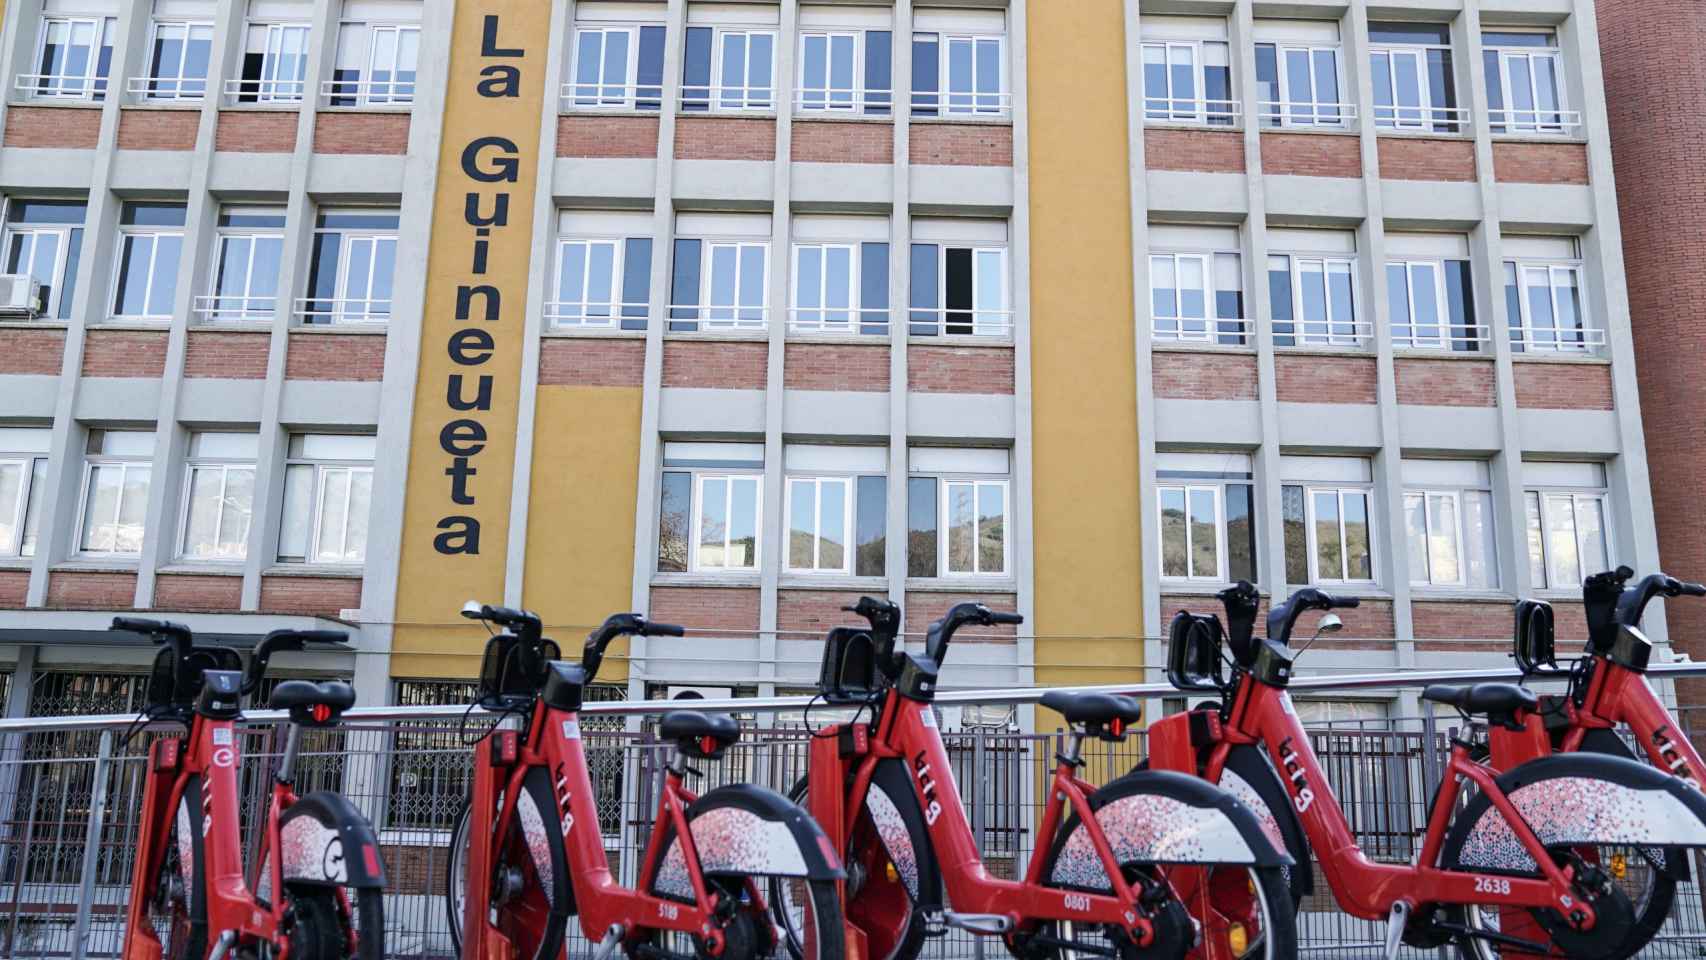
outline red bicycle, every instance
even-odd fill
[[[1170,626],[1169,679],[1182,691],[1220,693],[1225,701],[1166,718],[1150,726],[1151,764],[1223,784],[1255,810],[1269,836],[1284,844],[1297,864],[1290,881],[1297,903],[1312,889],[1311,848],[1341,909],[1357,917],[1387,921],[1386,954],[1393,957],[1401,944],[1430,949],[1455,941],[1465,957],[1529,955],[1599,958],[1630,956],[1637,948],[1637,908],[1605,867],[1612,859],[1601,851],[1636,845],[1691,847],[1706,845],[1706,796],[1670,776],[1627,759],[1586,753],[1547,756],[1539,720],[1524,722],[1538,702],[1531,691],[1510,683],[1428,686],[1422,697],[1487,719],[1486,737],[1494,757],[1538,757],[1500,772],[1476,760],[1481,741],[1455,738],[1417,853],[1410,863],[1373,862],[1360,850],[1286,693],[1295,656],[1286,648],[1294,625],[1304,611],[1354,607],[1358,601],[1304,588],[1268,612],[1268,640],[1251,637],[1260,595],[1249,583],[1241,583],[1219,594],[1229,618],[1224,632],[1218,617],[1179,612]],[[1232,651],[1230,679],[1222,676],[1223,647]]]
[[[331,728],[356,699],[346,682],[281,681],[273,690],[268,706],[291,713],[286,743],[274,777],[255,874],[245,875],[239,829],[240,801],[237,778],[242,756],[235,730],[243,698],[259,688],[271,656],[319,642],[344,642],[346,634],[330,631],[273,631],[256,647],[245,673],[240,655],[228,648],[195,646],[191,631],[181,624],[119,616],[111,629],[144,635],[166,646],[155,659],[148,689],[149,703],[134,730],[156,721],[177,721],[187,726],[187,737],[160,737],[150,745],[123,951],[123,960],[219,960],[226,957],[265,957],[298,960],[382,959],[384,866],[372,827],[346,797],[324,790],[297,797],[292,786],[304,728]]]
[[[927,938],[952,928],[1001,938],[1014,955],[1027,960],[1077,955],[1133,960],[1154,957],[1295,957],[1295,920],[1280,871],[1289,860],[1264,837],[1253,815],[1227,793],[1197,779],[1164,772],[1135,776],[1099,789],[1077,776],[1087,735],[1115,742],[1141,717],[1137,701],[1120,695],[1050,692],[1040,702],[1065,718],[1072,730],[1049,783],[1037,836],[1048,841],[1019,880],[998,879],[984,866],[931,708],[940,668],[956,630],[968,624],[1018,624],[1023,618],[973,603],[960,603],[930,627],[923,656],[894,651],[901,610],[893,604],[867,597],[851,610],[869,620],[870,629],[837,628],[828,635],[819,687],[826,701],[874,711],[869,721],[827,726],[811,742],[808,778],[795,788],[848,863],[844,894],[849,928],[874,960],[911,960]],[[1220,910],[1207,909],[1209,890],[1223,890]],[[788,890],[775,886],[772,901],[785,905]],[[1192,920],[1192,901],[1207,919],[1199,925]],[[791,947],[802,939],[783,922]]]
[[[479,706],[520,720],[518,729],[503,722],[476,745],[472,794],[454,829],[446,899],[451,932],[463,960],[555,960],[563,951],[567,919],[578,912],[595,960],[606,960],[620,947],[631,957],[649,960],[748,960],[771,953],[778,939],[755,876],[774,877],[798,894],[799,910],[789,919],[807,932],[803,940],[807,960],[843,960],[845,940],[835,885],[844,875],[832,847],[804,811],[773,791],[750,785],[722,786],[698,798],[683,786],[689,759],[716,760],[739,738],[739,726],[728,715],[676,710],[661,717],[660,734],[675,743],[635,890],[622,886],[612,877],[577,716],[585,687],[596,675],[609,642],[620,636],[682,636],[682,627],[649,622],[638,614],[616,614],[589,635],[580,664],[565,663],[534,613],[470,603],[462,614],[504,628],[488,642],[482,665]],[[692,942],[688,951],[671,949],[680,938]]]

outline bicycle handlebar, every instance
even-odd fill
[[[1256,587],[1248,581],[1241,580],[1215,595],[1222,603],[1227,616],[1226,628],[1228,645],[1236,652],[1252,650],[1251,642],[1260,602],[1260,594]]]
[[[264,676],[271,656],[281,652],[299,652],[311,643],[342,643],[347,641],[349,635],[344,631],[321,630],[299,630],[282,629],[269,632],[255,648],[244,676],[241,692],[245,695],[253,693],[259,686]]]
[[[960,627],[969,624],[988,625],[1017,625],[1025,622],[1022,614],[991,611],[984,603],[964,602],[953,606],[942,619],[931,624],[927,631],[925,654],[941,666],[953,635]]]
[[[1306,588],[1295,592],[1284,602],[1271,608],[1267,618],[1268,639],[1276,642],[1283,646],[1288,646],[1291,632],[1298,617],[1307,610],[1323,610],[1354,608],[1360,606],[1360,597],[1335,596],[1313,588]]]
[[[619,613],[607,617],[603,624],[589,634],[583,650],[582,662],[586,681],[590,683],[596,676],[606,648],[617,637],[626,635],[683,637],[686,631],[683,626],[647,620],[643,615],[636,613]]]
[[[1596,651],[1609,650],[1616,640],[1619,628],[1623,626],[1639,627],[1646,607],[1655,597],[1706,596],[1706,584],[1681,581],[1662,572],[1653,573],[1641,579],[1633,586],[1626,586],[1635,573],[1630,567],[1620,566],[1614,570],[1591,575],[1583,583],[1584,612],[1589,628],[1589,646]]]

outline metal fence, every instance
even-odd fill
[[[121,732],[110,729],[0,735],[0,957],[116,957],[119,951],[145,768],[147,733],[123,744]],[[491,721],[475,716],[468,724],[442,717],[364,721],[306,735],[300,789],[334,788],[348,795],[378,827],[390,878],[386,917],[388,953],[397,958],[450,958],[443,896],[450,830],[467,788],[472,739]],[[1371,858],[1404,863],[1416,851],[1453,730],[1429,717],[1329,724],[1311,729],[1312,740],[1363,849]],[[989,730],[944,732],[958,787],[992,873],[1018,876],[1038,842],[1039,792],[1050,773],[1061,735]],[[585,736],[609,856],[625,882],[632,883],[646,843],[662,770],[671,749],[646,731],[587,729]],[[804,728],[752,728],[720,763],[702,765],[701,791],[725,782],[753,782],[787,793],[805,772],[809,738]],[[1385,927],[1339,914],[1317,873],[1317,890],[1299,917],[1304,954],[1322,957],[1378,956]],[[244,825],[265,808],[267,783],[284,736],[275,720],[242,728]],[[1645,957],[1706,957],[1706,917],[1696,881],[1681,887],[1671,921]],[[1118,744],[1090,744],[1088,775],[1100,781],[1125,772],[1145,755],[1140,734]],[[927,943],[931,960],[1005,955],[998,941],[957,932]],[[591,948],[574,927],[569,956],[585,957]]]

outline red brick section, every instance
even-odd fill
[[[266,379],[271,335],[265,332],[191,331],[188,336],[185,356],[184,377],[190,378]]]
[[[216,151],[266,153],[290,153],[295,147],[298,118],[297,112],[222,110],[219,114],[215,137]]]
[[[263,613],[307,615],[336,619],[344,609],[358,609],[361,605],[362,580],[358,577],[347,578],[282,575],[269,575],[262,578],[260,608]]]
[[[1475,145],[1469,140],[1419,138],[1388,136],[1378,139],[1379,166],[1381,178],[1398,180],[1472,182],[1476,179]]]
[[[909,158],[911,163],[925,165],[1011,166],[1014,154],[1012,128],[1004,124],[915,122],[910,125]]]
[[[66,333],[62,330],[50,329],[0,329],[0,374],[58,375],[61,371]]]
[[[1161,619],[1164,631],[1174,615],[1182,610],[1196,614],[1211,614],[1220,617],[1224,626],[1225,616],[1224,607],[1219,600],[1212,596],[1196,595],[1162,595],[1161,600]],[[1257,636],[1265,635],[1265,620],[1269,607],[1269,598],[1264,596],[1259,602],[1257,616]]]
[[[551,338],[543,341],[541,347],[539,381],[540,386],[566,385],[573,386],[636,387],[642,386],[645,348],[643,340],[633,339]]]
[[[1245,173],[1244,134],[1233,131],[1151,129],[1144,132],[1146,165],[1148,169],[1185,172]]]
[[[906,595],[903,611],[905,623],[904,630],[909,637],[922,638],[930,624],[942,618],[952,606],[962,602],[979,602],[998,612],[1013,612],[1016,608],[1016,596],[1010,593],[909,591]],[[988,642],[1010,644],[1016,641],[1018,628],[1010,624],[988,627],[965,627],[955,632],[954,641]]]
[[[157,610],[190,612],[211,611],[234,611],[240,608],[242,579],[239,575],[161,574],[156,577],[152,607]]]
[[[1593,410],[1614,410],[1610,366],[1597,364],[1520,362],[1514,365],[1516,398],[1518,407],[1554,409]]]
[[[1580,601],[1550,600],[1554,612],[1555,624],[1555,637],[1558,642],[1557,652],[1562,656],[1573,656],[1587,640],[1588,634],[1584,612],[1584,606]],[[1679,604],[1674,606],[1667,605],[1666,611],[1667,627],[1675,609],[1684,605]],[[1514,630],[1514,609],[1511,613],[1511,625]]]
[[[1364,599],[1359,607],[1335,611],[1344,623],[1344,629],[1332,638],[1323,636],[1315,645],[1324,648],[1331,646],[1341,649],[1382,649],[1396,638],[1391,601]],[[1199,614],[1215,614],[1225,619],[1224,606],[1212,596],[1192,595],[1164,595],[1161,599],[1163,629],[1177,611],[1184,610]],[[1310,610],[1299,617],[1292,633],[1294,649],[1312,636],[1321,614]],[[1258,608],[1257,637],[1266,636],[1265,620],[1269,607],[1269,598],[1264,596]]]
[[[160,377],[163,373],[168,343],[168,335],[165,331],[91,330],[86,336],[81,372],[84,377]]]
[[[1589,180],[1587,149],[1584,143],[1548,143],[1494,142],[1493,147],[1494,174],[1497,181],[1549,184],[1587,184]]]
[[[36,107],[18,105],[7,108],[3,138],[4,145],[9,147],[42,148],[91,149],[98,144],[102,110],[95,109],[62,107]]]
[[[793,161],[806,162],[885,164],[892,163],[894,154],[894,133],[892,124],[868,122],[803,121],[795,121],[792,126],[791,154]]]
[[[134,608],[137,574],[130,572],[58,571],[49,575],[46,607],[61,609],[81,609],[126,610]]]
[[[762,161],[775,159],[775,120],[768,118],[680,117],[676,125],[674,150],[676,159],[750,160]]]
[[[1256,359],[1253,355],[1157,351],[1153,353],[1152,380],[1156,397],[1162,399],[1223,400],[1256,400],[1258,396]]]
[[[746,389],[764,389],[767,382],[768,343],[762,342],[676,341],[665,341],[663,350],[662,383],[663,387]]]
[[[1510,649],[1514,618],[1512,604],[1507,601],[1438,601],[1417,599],[1412,602],[1412,629],[1419,650],[1446,652],[1487,652]],[[1427,640],[1444,641],[1481,641],[1477,642],[1426,643]]]
[[[651,590],[649,619],[685,626],[690,636],[697,631],[754,631],[758,628],[760,591],[750,587],[655,587]]]
[[[784,361],[784,384],[787,389],[806,390],[831,390],[865,392],[887,392],[889,388],[889,350],[886,344],[867,345],[790,343],[785,346]]]
[[[1369,357],[1337,357],[1282,355],[1275,358],[1277,400],[1284,402],[1363,404],[1377,403],[1377,371],[1375,358]]]
[[[322,154],[366,155],[401,155],[407,152],[410,128],[410,115],[406,113],[343,113],[316,113],[314,127],[314,152]]]
[[[1014,394],[1014,351],[1006,347],[972,347],[912,346],[907,356],[909,390],[926,393],[992,394]]]
[[[795,635],[792,639],[821,639],[831,628],[841,625],[863,625],[862,619],[840,608],[854,605],[866,593],[886,599],[886,592],[880,591],[787,590],[778,590],[777,611],[777,626],[779,631]]]
[[[30,575],[28,570],[0,570],[0,609],[19,609],[25,606]]]
[[[1264,174],[1348,178],[1360,178],[1362,174],[1360,144],[1356,137],[1327,134],[1299,134],[1266,132],[1261,135],[1261,160]]]
[[[588,158],[637,158],[656,159],[660,122],[657,116],[594,116],[573,115],[558,117],[556,156]]]
[[[1398,358],[1395,362],[1396,388],[1399,404],[1480,407],[1496,406],[1494,363],[1490,360],[1453,360],[1414,358]]]
[[[285,378],[290,379],[334,381],[379,381],[383,378],[386,336],[370,334],[342,334],[294,333],[290,335],[286,359]]]
[[[117,134],[118,149],[188,151],[196,148],[200,113],[195,110],[123,109],[121,113]]]

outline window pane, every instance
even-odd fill
[[[1319,261],[1301,261],[1298,266],[1303,332],[1307,338],[1325,338],[1328,332],[1327,320],[1327,294],[1323,263]]]
[[[861,333],[872,334],[885,334],[889,320],[889,280],[888,243],[861,243],[860,285]]]
[[[1178,318],[1177,282],[1175,274],[1175,258],[1169,255],[1151,256],[1152,309],[1154,317],[1158,320]],[[1174,322],[1165,324],[1158,323],[1158,327],[1170,330],[1176,330],[1178,325]]]
[[[1573,501],[1569,495],[1547,495],[1544,500],[1547,535],[1548,581],[1552,588],[1567,589],[1579,586],[1583,578],[1579,560]]]
[[[855,574],[859,576],[883,576],[886,569],[886,476],[862,476],[857,479],[857,499],[855,505],[856,545]]]
[[[685,472],[664,472],[661,485],[658,566],[659,572],[686,572],[688,560],[688,531],[690,519],[691,475]]]
[[[1219,577],[1218,541],[1218,522],[1215,493],[1211,490],[1192,489],[1190,495],[1191,574],[1194,577]]]
[[[742,34],[723,35],[721,44],[722,66],[720,84],[722,88],[721,105],[726,108],[739,108],[745,103],[746,58],[747,50],[746,36]]]
[[[851,106],[853,98],[854,78],[854,38],[850,36],[836,36],[831,39],[831,52],[827,85],[833,92],[833,104],[843,107]]]
[[[725,543],[728,537],[728,480],[723,478],[707,478],[701,483],[700,492],[701,499],[700,508],[698,563],[701,568],[718,568],[728,565]]]
[[[1388,125],[1395,113],[1390,109],[1394,103],[1391,76],[1391,55],[1381,50],[1371,53],[1371,73],[1373,84],[1374,102],[1378,108],[1386,108],[1376,110],[1376,118],[1383,126]]]
[[[929,335],[940,332],[937,327],[938,317],[936,311],[941,304],[937,268],[939,248],[936,244],[913,244],[911,248],[910,269],[910,307],[914,308],[909,321],[912,335]]]
[[[1218,253],[1214,255],[1214,285],[1216,301],[1215,317],[1225,320],[1236,320],[1245,318],[1242,300],[1242,273],[1238,254]],[[1236,338],[1230,342],[1243,343],[1242,329],[1237,325],[1221,324],[1223,333]]]
[[[1316,568],[1320,578],[1335,580],[1346,579],[1343,546],[1340,539],[1339,518],[1339,498],[1337,492],[1317,492],[1312,495],[1316,549]]]
[[[1428,543],[1434,582],[1444,584],[1456,584],[1462,581],[1457,542],[1459,526],[1455,499],[1449,496],[1429,495],[1430,520]]]
[[[951,112],[969,112],[972,105],[971,93],[973,89],[973,51],[971,41],[963,39],[950,39],[948,43],[947,88],[949,92],[948,105]]]
[[[1338,338],[1356,338],[1357,332],[1354,324],[1355,314],[1351,269],[1349,264],[1341,261],[1329,261],[1328,266],[1328,288],[1334,336]]]
[[[938,503],[936,478],[914,477],[907,481],[908,507],[908,577],[933,578],[937,576],[938,551]]]
[[[319,509],[314,559],[319,562],[337,563],[343,559],[351,496],[351,472],[347,469],[321,470]]]
[[[915,35],[912,46],[912,73],[913,107],[920,115],[933,116],[938,113],[940,74],[940,51],[938,37],[933,34]]]
[[[1540,499],[1537,493],[1525,493],[1525,510],[1529,552],[1531,585],[1535,588],[1545,588],[1550,585],[1548,581],[1545,550],[1545,544],[1540,506]]]
[[[636,105],[638,109],[658,110],[661,106],[666,30],[665,26],[641,26],[638,47]]]
[[[1390,263],[1387,267],[1387,285],[1389,301],[1389,310],[1394,340],[1401,345],[1410,345],[1413,339],[1413,332],[1410,320],[1408,272],[1404,263]]]
[[[1204,258],[1191,256],[1178,258],[1178,278],[1179,316],[1200,322],[1186,323],[1185,328],[1190,331],[1200,332],[1206,328],[1201,321],[1207,318],[1207,307],[1205,291],[1207,284]]]
[[[372,485],[372,474],[370,470],[352,471],[347,521],[347,527],[343,558],[345,562],[358,563],[365,560]]]
[[[1257,578],[1255,539],[1255,528],[1253,522],[1253,487],[1243,484],[1229,484],[1225,489],[1225,502],[1227,549],[1227,578],[1234,581],[1243,580],[1254,582]]]
[[[1359,493],[1348,493],[1343,495],[1345,522],[1345,545],[1347,577],[1354,580],[1373,580],[1371,539],[1369,518],[1368,495]]]
[[[1144,86],[1147,117],[1154,119],[1167,119],[1170,115],[1171,106],[1168,90],[1168,75],[1165,44],[1147,44],[1142,48]]]
[[[828,480],[819,485],[820,508],[819,521],[819,569],[842,570],[846,568],[847,533],[846,514],[848,503],[848,480]]]
[[[1420,58],[1413,53],[1393,56],[1394,79],[1396,98],[1400,108],[1397,115],[1399,123],[1409,125],[1419,125],[1423,118],[1422,109],[1422,80]]]
[[[607,322],[613,317],[614,283],[616,250],[614,242],[602,242],[589,245],[588,252],[589,262],[588,266],[586,298],[588,302],[587,313],[589,319],[595,322]]]
[[[1004,257],[1000,250],[978,250],[976,258],[976,292],[978,312],[975,332],[981,335],[999,335],[1005,331],[1008,319],[1005,314],[1005,298]]]
[[[946,484],[947,508],[947,550],[948,554],[947,569],[950,574],[974,572],[974,552],[976,548],[976,534],[975,493],[973,484],[965,482],[951,482]]]
[[[25,509],[21,542],[19,553],[23,556],[35,556],[40,525],[40,516],[46,487],[48,462],[45,457],[34,460],[28,491],[28,502]]]
[[[240,559],[246,556],[246,547],[252,511],[254,480],[254,471],[250,469],[228,468],[226,473],[224,497],[221,507],[221,521],[217,549],[218,555],[225,558]]]
[[[1560,327],[1559,340],[1575,344],[1581,344],[1585,342],[1582,332],[1584,326],[1580,306],[1579,272],[1573,269],[1563,269],[1555,271],[1558,326]]]
[[[192,470],[187,520],[182,553],[187,558],[208,558],[218,555],[216,541],[223,504],[221,498],[224,469],[203,467]]]
[[[1473,589],[1488,589],[1497,587],[1497,552],[1491,493],[1481,491],[1468,491],[1463,494],[1464,532],[1465,585]]]
[[[1437,342],[1443,335],[1440,310],[1437,265],[1430,263],[1411,264],[1410,272],[1415,308],[1414,320],[1418,337]]]
[[[1197,100],[1195,50],[1187,45],[1178,45],[1170,48],[1168,54],[1171,94],[1174,110],[1189,115],[1194,114],[1195,106],[1193,101]]]
[[[1546,267],[1524,268],[1523,279],[1528,292],[1529,321],[1533,337],[1537,344],[1550,345],[1557,341],[1558,326],[1553,313],[1552,291],[1550,287],[1550,272]]]
[[[756,565],[759,481],[754,477],[736,477],[731,479],[731,497],[729,527],[729,545],[730,567],[751,568]]]
[[[1300,585],[1309,583],[1308,548],[1304,487],[1287,485],[1282,487],[1282,521],[1286,561],[1286,579],[1289,584]]]
[[[686,111],[704,111],[709,108],[714,30],[709,27],[687,27],[683,62],[682,109]]]
[[[1580,539],[1580,558],[1584,575],[1609,569],[1608,549],[1603,512],[1603,502],[1595,497],[1579,497],[1576,501],[1576,524]]]
[[[1160,488],[1159,493],[1162,572],[1163,576],[1184,578],[1188,575],[1187,546],[1187,533],[1185,509],[1185,491],[1181,488]]]
[[[649,290],[651,267],[651,238],[629,238],[624,242],[622,300],[624,305],[621,310],[623,329],[642,330],[646,329],[649,306]]]
[[[1293,345],[1295,341],[1293,294],[1291,279],[1290,257],[1285,256],[1270,256],[1268,262],[1268,273],[1270,292],[1270,300],[1276,345],[1283,346]]]
[[[802,38],[802,71],[803,89],[801,93],[802,107],[809,109],[821,109],[826,101],[826,90],[828,86],[828,37],[821,35],[807,35]]]
[[[807,570],[815,568],[817,490],[815,482],[807,480],[793,480],[789,482],[790,510],[788,568]]]
[[[114,547],[116,552],[130,554],[139,553],[141,549],[146,515],[150,472],[150,468],[132,464],[125,469]]]
[[[146,302],[148,270],[153,250],[154,237],[145,236],[125,236],[122,241],[118,285],[115,295],[114,316],[140,316],[144,314]]]
[[[314,468],[306,464],[289,465],[285,472],[284,503],[278,551],[280,559],[303,560],[307,554],[314,492],[313,488]]]
[[[178,235],[162,235],[156,238],[152,275],[147,304],[147,311],[149,316],[164,317],[172,315],[179,260],[182,244],[182,237]]]
[[[993,483],[977,484],[978,500],[978,573],[1005,573],[1005,485]]]
[[[973,333],[970,311],[974,305],[973,250],[962,248],[948,248],[945,252],[944,286],[945,332],[949,334],[966,335]]]
[[[1314,115],[1309,51],[1304,50],[1285,50],[1287,96],[1291,104],[1290,116],[1295,122],[1312,123]]]
[[[1338,83],[1336,61],[1336,54],[1330,50],[1315,50],[1313,54],[1315,100],[1318,105],[1332,104],[1332,106],[1318,109],[1318,115],[1324,121],[1337,122],[1340,116]]]
[[[1281,95],[1279,83],[1279,72],[1276,46],[1272,44],[1255,44],[1255,65],[1257,84],[1257,96],[1263,112],[1263,122],[1269,124],[1277,123],[1279,115]]]
[[[16,554],[21,539],[18,521],[20,517],[20,502],[23,496],[25,472],[28,462],[0,463],[0,554]]]
[[[765,249],[762,245],[750,244],[740,247],[740,264],[739,273],[741,310],[739,316],[740,321],[750,324],[762,323],[765,318],[762,307],[766,300]]]
[[[1430,576],[1426,518],[1424,496],[1417,494],[1405,494],[1404,499],[1404,510],[1405,530],[1410,582],[1429,583]]]
[[[84,520],[80,543],[83,550],[94,552],[112,552],[116,546],[116,534],[114,520],[118,509],[122,482],[122,468],[115,466],[96,466],[92,468],[84,510]]]
[[[773,37],[768,34],[751,34],[748,41],[748,69],[747,78],[749,89],[749,105],[762,107],[771,105],[771,76],[773,60]]]

